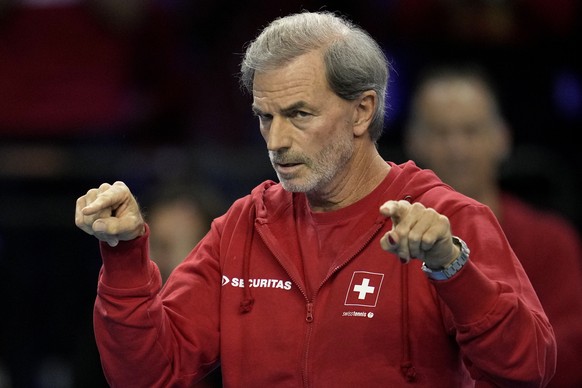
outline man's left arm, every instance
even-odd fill
[[[451,277],[441,276],[438,280],[430,279],[440,297],[447,323],[453,332],[474,378],[503,386],[545,386],[555,372],[556,346],[554,332],[529,280],[506,239],[495,217],[487,207],[468,204],[447,217],[418,203],[408,205],[402,201],[390,201],[381,207],[381,213],[392,218],[394,228],[381,239],[383,248],[399,255],[405,261],[414,257],[424,261],[426,267],[438,272],[443,269]],[[468,254],[458,247],[454,249],[456,239],[451,238],[453,229],[467,246]],[[466,260],[456,260],[467,254]]]

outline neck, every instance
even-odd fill
[[[316,192],[307,193],[307,197],[312,211],[317,212],[326,212],[336,210],[351,205],[364,197],[374,190],[383,180],[387,175],[390,170],[390,166],[385,162],[378,152],[374,144],[370,143],[367,147],[354,153],[354,157],[349,162],[345,169],[323,190]]]

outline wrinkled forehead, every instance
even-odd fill
[[[298,99],[303,100],[312,98],[316,95],[329,90],[325,72],[324,64],[321,56],[316,53],[308,53],[296,58],[292,61],[275,69],[256,72],[253,82],[253,104],[264,104],[270,101],[274,101],[293,100]]]

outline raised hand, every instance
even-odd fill
[[[111,246],[115,246],[121,241],[131,240],[144,234],[145,230],[145,223],[141,214],[138,203],[128,188],[123,182],[117,181],[113,185],[105,183],[97,188],[90,189],[85,195],[78,198],[76,203],[75,222],[78,227],[87,233],[94,236],[101,241],[107,242]]]

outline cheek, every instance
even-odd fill
[[[353,134],[352,129],[348,120],[342,115],[331,116],[324,117],[322,116],[313,118],[309,123],[304,125],[301,129],[295,131],[295,141],[301,148],[304,153],[312,155],[316,154],[333,142],[337,142],[343,139],[353,139]]]
[[[322,120],[318,124],[318,128],[317,132],[320,139],[326,139],[329,141],[333,141],[334,139],[343,138],[348,136],[353,138],[353,128],[350,121],[343,115],[338,115],[330,118],[326,120]]]

